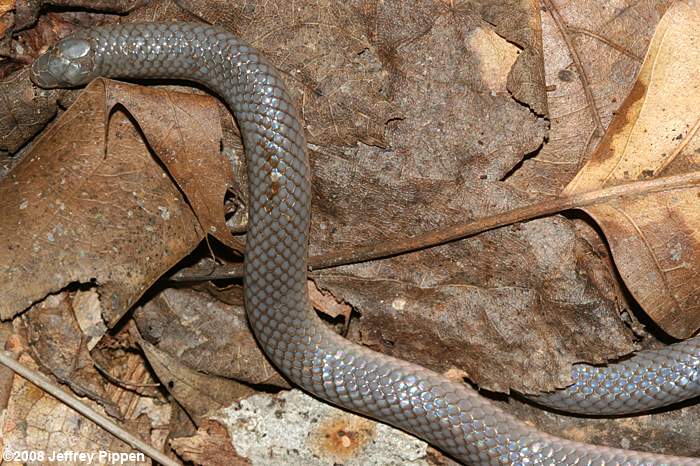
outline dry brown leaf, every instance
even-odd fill
[[[378,51],[372,41],[361,11],[356,11],[353,4],[331,0],[316,2],[277,2],[253,1],[233,4],[225,0],[197,1],[181,0],[177,3],[204,21],[225,27],[256,47],[278,67],[289,87],[304,120],[309,142],[322,145],[350,145],[360,141],[366,144],[386,146],[386,125],[388,121],[402,117],[388,97],[387,69],[382,66]]]
[[[154,345],[158,350],[175,358],[184,365],[202,373],[234,379],[251,384],[266,384],[287,387],[287,383],[270,364],[259,348],[248,327],[242,299],[236,304],[226,304],[207,293],[184,289],[175,288],[163,290],[134,312],[134,319],[144,340]],[[240,295],[240,288],[233,289]]]
[[[6,279],[0,285],[0,293],[4,298],[0,308],[0,317],[8,318],[45,296],[73,282],[89,283],[94,280],[99,284],[107,322],[112,325],[156,279],[196,246],[207,230],[216,229],[218,237],[224,239],[228,234],[224,225],[223,196],[231,176],[230,163],[219,154],[220,129],[218,111],[213,98],[181,94],[166,94],[162,91],[99,80],[91,84],[59,121],[34,144],[31,151],[0,184],[0,216],[3,220],[0,237],[5,253],[0,255],[0,271]],[[149,146],[157,149],[166,147],[162,161],[184,189],[184,196],[150,153]],[[120,109],[127,109],[148,138],[148,145],[127,114]]]
[[[307,283],[307,287],[311,303],[314,309],[318,310],[331,317],[336,318],[341,316],[348,322],[352,311],[352,307],[346,303],[339,302],[334,296],[324,293],[316,287],[316,286],[310,279]]]
[[[580,0],[576,1],[542,0],[542,43],[546,82],[548,86],[547,99],[551,129],[547,143],[536,155],[523,161],[523,165],[508,178],[509,183],[536,196],[557,196],[576,174],[596,146],[621,103],[628,94],[657,23],[673,0],[623,0],[615,2]]]
[[[636,82],[601,143],[589,161],[566,188],[565,195],[653,177],[700,171],[700,136],[697,131],[700,126],[700,75],[696,72],[700,65],[700,10],[679,1],[664,17],[659,24]],[[617,267],[628,288],[647,313],[664,331],[677,338],[690,337],[700,326],[700,232],[699,186],[647,195],[642,198],[624,199],[585,209],[600,224],[609,242]]]
[[[33,136],[44,128],[49,120],[54,116],[57,110],[56,101],[56,93],[39,90],[32,85],[29,76],[29,68],[12,75],[5,80],[0,82],[0,156],[14,153]]]
[[[169,392],[196,422],[208,413],[230,404],[254,393],[253,389],[234,380],[205,374],[191,369],[174,357],[141,339],[140,344],[148,361],[162,383]]]
[[[547,97],[545,84],[542,43],[542,33],[539,0],[512,0],[490,1],[486,0],[478,2],[481,14],[484,19],[495,26],[495,32],[510,42],[518,45],[517,58],[511,69],[507,70],[507,89],[517,101],[522,102],[532,109],[538,115],[547,115]],[[486,62],[499,63],[491,58]]]
[[[404,119],[389,124],[387,134],[390,150],[358,144],[350,147],[313,147],[314,194],[311,251],[315,254],[393,239],[519,206],[528,201],[527,196],[496,181],[506,176],[525,155],[540,146],[544,133],[543,122],[502,92],[511,70],[507,67],[484,67],[480,63],[500,61],[516,49],[476,16],[463,11],[442,11],[436,3],[425,1],[402,8],[399,2],[376,3],[359,18],[374,35],[370,36],[372,47],[364,53],[375,54],[387,75],[379,74]],[[537,391],[568,383],[571,363],[587,359],[599,362],[634,349],[628,332],[619,320],[616,303],[597,288],[584,259],[590,255],[579,246],[571,226],[560,219],[549,219],[517,227],[501,229],[470,240],[386,260],[316,272],[313,277],[318,286],[353,306],[362,316],[351,323],[349,337],[375,349],[442,371],[455,367],[465,370],[478,385],[494,390]]]
[[[211,419],[207,419],[198,429],[195,435],[187,437],[176,438],[170,441],[171,446],[183,459],[196,465],[217,466],[247,466],[251,464],[251,461],[238,455],[233,447],[231,439],[225,426]]]
[[[92,350],[100,341],[107,329],[102,318],[102,307],[99,301],[99,296],[97,292],[91,289],[86,291],[77,291],[72,298],[72,308],[75,319],[83,335],[87,349]]]
[[[8,12],[13,10],[15,7],[16,0],[0,0],[0,15],[2,15]]]
[[[101,404],[112,417],[121,418],[122,414],[117,405],[110,400],[105,388],[104,381],[95,368],[86,345],[87,341],[79,327],[73,311],[73,297],[67,292],[51,295],[22,315],[28,342],[35,360],[62,383],[68,385],[78,396],[85,396]]]
[[[203,230],[234,249],[242,249],[242,245],[234,240],[226,228],[223,199],[226,191],[233,179],[230,163],[219,154],[219,147],[222,136],[218,110],[213,99],[200,96],[192,96],[181,99],[174,99],[188,94],[173,93],[153,87],[143,88],[117,84],[106,87],[106,99],[109,110],[121,105],[137,121],[151,148],[162,163],[166,166],[168,173],[178,185],[192,208]]]
[[[94,453],[95,463],[106,463],[107,459],[97,460],[99,452],[136,452],[127,445],[118,440],[110,433],[93,423],[85,420],[84,416],[47,394],[42,390],[16,375],[5,416],[0,417],[0,437],[5,448],[14,452],[29,451],[39,452],[48,456],[56,452],[72,451]],[[123,427],[146,440],[157,448],[162,448],[166,439],[162,434],[161,426],[166,425],[170,410],[169,406],[161,401],[157,403],[147,398],[133,399],[122,392],[115,396],[115,400],[119,399],[129,414],[128,419],[123,422]],[[30,357],[20,357],[19,362],[34,370],[39,370]],[[91,407],[104,415],[100,406],[87,399],[82,399]],[[80,464],[77,462],[64,462],[64,464]],[[7,462],[8,465],[20,463]],[[48,460],[41,463],[48,464]]]

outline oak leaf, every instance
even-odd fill
[[[700,11],[679,1],[662,19],[658,26],[635,84],[592,157],[566,188],[564,194],[588,191],[637,180],[695,172],[700,169],[700,138],[697,131],[700,126],[700,75],[696,72],[700,65],[700,51],[697,47],[700,37]],[[677,338],[689,338],[700,326],[700,211],[698,207],[700,186],[690,185],[685,188],[656,192],[643,197],[622,197],[612,202],[584,209],[601,225],[609,243],[617,267],[628,289],[650,317],[667,333]]]

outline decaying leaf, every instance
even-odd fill
[[[335,318],[342,316],[347,323],[349,319],[352,311],[352,307],[345,303],[339,303],[333,296],[325,294],[314,285],[313,281],[309,280],[307,283],[307,287],[311,303],[314,309],[318,310],[328,316]]]
[[[69,293],[63,292],[49,297],[36,305],[23,315],[24,326],[32,354],[36,361],[64,384],[68,385],[78,396],[85,396],[100,403],[109,414],[117,418],[123,418],[117,405],[110,400],[103,381],[94,366],[86,345],[87,341],[78,325],[73,310],[73,298]]]
[[[700,136],[697,131],[700,126],[700,75],[696,72],[700,65],[700,10],[679,1],[668,13],[659,24],[635,84],[591,159],[570,183],[564,193],[570,194],[653,177],[680,174],[700,170]],[[585,209],[601,226],[610,245],[616,264],[627,287],[646,312],[664,331],[677,338],[690,337],[700,326],[700,221],[700,186],[658,192],[643,197],[627,198]]]
[[[166,386],[168,391],[196,422],[208,412],[228,405],[254,393],[253,389],[233,380],[201,373],[187,367],[176,358],[162,351],[145,341],[141,340],[140,344],[148,361],[162,383]]]
[[[197,465],[224,466],[247,466],[251,464],[251,461],[237,454],[232,444],[231,439],[225,426],[214,420],[207,419],[199,428],[194,436],[175,438],[171,441],[172,448],[185,460]]]
[[[0,15],[6,14],[14,9],[16,0],[4,0],[0,1]]]
[[[95,452],[95,460],[100,452],[135,452],[129,446],[116,439],[113,435],[91,422],[87,422],[82,415],[57,400],[21,377],[14,377],[11,395],[4,416],[0,416],[0,434],[3,446],[12,451],[31,451],[44,452],[47,456],[53,452],[74,451]],[[158,447],[162,447],[166,439],[161,433],[160,426],[166,423],[171,408],[162,401],[155,402],[151,399],[134,397],[124,392],[118,392],[112,394],[128,414],[127,419],[122,421],[125,428],[147,440]],[[21,357],[20,363],[37,371],[37,367],[29,357]],[[102,412],[101,407],[87,399],[83,399],[95,410]],[[102,458],[101,463],[106,463],[108,459]]]
[[[72,308],[75,319],[85,340],[85,344],[88,350],[92,350],[102,338],[107,330],[107,328],[102,318],[102,309],[99,299],[99,295],[93,290],[82,291],[78,290],[72,298]]]
[[[543,57],[547,86],[547,99],[551,129],[547,143],[536,155],[527,159],[508,179],[509,183],[538,197],[559,195],[579,170],[601,139],[605,130],[630,89],[656,25],[673,0],[624,0],[615,2],[542,0],[541,20]]]
[[[176,94],[150,87],[144,88],[123,87],[120,83],[105,88],[109,110],[122,105],[138,123],[150,147],[167,169],[167,173],[175,181],[189,203],[203,230],[234,249],[241,249],[241,244],[233,240],[226,227],[223,202],[225,192],[232,182],[233,176],[230,163],[218,152],[222,136],[218,108],[212,98],[182,94]],[[153,98],[142,98],[141,92]],[[172,97],[190,96],[181,100]]]
[[[597,280],[580,270],[596,270],[587,261],[591,254],[579,243],[569,222],[556,218],[494,231],[469,240],[395,258],[316,272],[313,281],[356,309],[362,316],[350,325],[350,337],[383,352],[414,361],[442,372],[456,366],[482,387],[503,392],[513,388],[526,392],[550,389],[568,383],[571,364],[582,360],[601,362],[634,349],[630,334],[620,320],[615,300],[596,286]],[[337,148],[319,147],[312,153],[314,197],[311,250],[312,255],[402,237],[520,206],[529,201],[529,197],[501,182],[526,154],[542,145],[543,123],[525,108],[500,94],[510,69],[480,67],[478,61],[501,61],[510,44],[487,45],[501,39],[474,16],[447,12],[425,19],[420,8],[399,13],[409,18],[414,28],[383,27],[373,39],[374,50],[392,50],[391,61],[377,56],[388,73],[386,80],[404,119],[392,123],[386,134],[390,149],[363,146]],[[366,20],[385,25],[396,4],[381,4]]]
[[[385,135],[387,121],[401,117],[388,95],[387,70],[382,64],[376,47],[368,30],[363,8],[350,3],[325,0],[313,3],[279,2],[273,4],[262,1],[235,3],[219,0],[203,2],[181,0],[179,4],[207,22],[225,27],[251,43],[275,63],[282,73],[299,107],[309,141],[315,144],[328,145],[336,144],[351,145],[359,141],[369,144],[383,146],[387,143]]]
[[[184,289],[172,288],[160,292],[135,311],[134,318],[143,339],[151,344],[159,351],[169,355],[188,367],[205,374],[229,378],[250,384],[261,384],[288,387],[287,383],[270,364],[259,348],[248,327],[242,300],[238,300],[238,304],[226,304],[207,293]],[[240,287],[234,290],[242,299]]]
[[[495,26],[495,32],[509,42],[518,45],[517,59],[507,73],[507,89],[517,101],[521,102],[533,109],[536,114],[543,116],[548,114],[548,105],[545,84],[543,52],[541,45],[542,41],[542,32],[539,0],[502,0],[500,1],[482,1],[478,2],[480,13],[484,20]],[[487,58],[486,62],[497,63],[497,61]]]
[[[29,78],[29,68],[17,73],[0,82],[0,157],[15,152],[29,139],[44,128],[46,124],[56,112],[56,94],[35,89]]]
[[[231,176],[230,165],[219,153],[220,129],[217,106],[210,97],[176,94],[98,80],[89,86],[76,102],[51,129],[36,142],[30,153],[0,184],[0,216],[3,220],[0,237],[5,253],[0,255],[0,272],[5,278],[0,285],[0,317],[8,318],[45,296],[73,282],[88,283],[95,280],[99,285],[108,324],[113,324],[157,278],[197,245],[207,231],[226,241],[228,234],[224,225],[223,196]],[[168,168],[166,173],[152,155],[148,147],[162,151],[161,163]],[[176,177],[182,190],[178,189],[169,176]]]

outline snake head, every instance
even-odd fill
[[[87,83],[97,76],[97,69],[95,59],[95,53],[92,43],[84,38],[69,37],[58,42],[33,62],[31,72],[31,79],[37,85],[44,88],[75,87],[83,85]]]

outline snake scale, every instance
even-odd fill
[[[609,465],[700,465],[700,459],[674,457],[589,445],[555,437],[523,423],[465,384],[457,383],[427,369],[356,345],[333,332],[317,318],[310,304],[306,285],[311,193],[310,172],[304,132],[291,99],[273,66],[250,46],[220,28],[194,23],[144,23],[107,26],[81,31],[57,43],[32,64],[33,82],[42,87],[77,87],[99,76],[142,79],[147,78],[183,79],[198,82],[223,99],[236,118],[244,140],[249,184],[249,218],[244,286],[245,302],[249,321],[259,343],[276,367],[298,386],[324,400],[406,430],[466,464],[560,465],[565,464]],[[539,403],[570,411],[604,414],[632,412],[663,406],[700,394],[700,336],[658,351],[641,352],[625,362],[601,368],[582,365],[574,367],[575,384],[566,389],[534,398]]]

